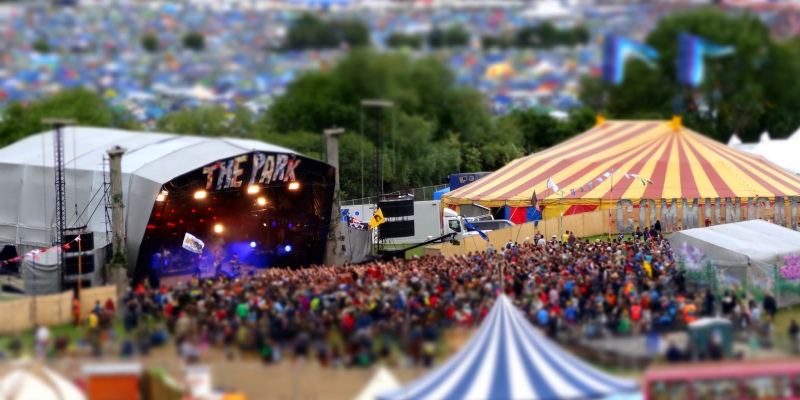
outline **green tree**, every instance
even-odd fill
[[[48,53],[51,51],[51,47],[48,41],[43,39],[39,39],[35,41],[34,41],[32,45],[33,49],[40,53]]]
[[[457,26],[453,26],[446,29],[435,28],[429,33],[428,40],[428,44],[433,48],[464,47],[468,45],[470,40],[470,35],[462,26],[458,25]]]
[[[162,132],[216,137],[223,136],[255,138],[257,134],[252,113],[244,107],[239,107],[231,113],[219,106],[203,106],[192,109],[185,109],[167,114],[158,120],[156,124],[158,130]]]
[[[141,44],[142,48],[151,53],[155,53],[159,51],[159,42],[158,38],[155,34],[149,33],[142,36],[141,40]]]
[[[112,127],[122,129],[136,129],[140,128],[125,110],[113,110],[109,105],[100,95],[85,89],[70,89],[58,93],[50,97],[24,105],[19,102],[14,102],[7,107],[0,122],[0,146],[4,146],[31,135],[49,130],[53,127],[41,123],[42,119],[49,118],[75,119],[75,125],[99,127]]]
[[[389,47],[397,49],[401,48],[405,48],[418,49],[422,46],[422,38],[417,35],[407,35],[402,33],[394,32],[387,38],[386,42]]]
[[[198,32],[189,32],[184,36],[183,41],[183,46],[188,49],[195,51],[202,51],[205,47],[205,39],[203,34]]]
[[[325,49],[336,48],[344,44],[353,47],[367,47],[370,42],[370,35],[368,27],[362,22],[354,19],[327,21],[318,18],[310,14],[304,14],[294,21],[288,32],[284,48],[295,51],[311,49]]]
[[[668,118],[675,110],[680,112],[686,125],[721,141],[726,141],[731,133],[737,133],[745,140],[754,140],[761,131],[768,130],[777,137],[789,135],[800,123],[800,115],[794,111],[800,100],[800,82],[792,78],[800,72],[800,63],[791,43],[777,43],[770,38],[768,27],[755,16],[747,14],[730,15],[715,9],[704,9],[663,18],[645,41],[659,51],[658,69],[649,68],[638,61],[632,61],[627,65],[626,76],[621,85],[613,87],[584,78],[581,98],[588,104],[597,103],[597,99],[604,96],[598,92],[607,94],[608,101],[604,107],[608,113],[623,118]],[[683,32],[689,32],[706,38],[714,43],[735,46],[735,54],[723,57],[705,59],[706,80],[699,88],[692,89],[676,84],[676,59],[678,48],[678,35]]]

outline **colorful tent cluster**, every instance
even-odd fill
[[[583,399],[602,398],[613,394],[636,392],[638,385],[635,381],[611,377],[597,370],[560,348],[533,328],[505,295],[501,295],[479,329],[464,347],[446,363],[423,377],[403,387],[378,396],[379,400],[406,399],[524,399],[528,400],[547,399]]]
[[[441,200],[447,205],[476,204],[492,207],[528,207],[533,205],[532,193],[537,192],[538,202],[544,206],[544,218],[556,217],[562,212],[566,215],[612,207],[620,200],[629,200],[636,204],[643,199],[655,200],[764,197],[772,201],[777,196],[800,196],[800,178],[760,157],[738,151],[683,127],[662,121],[609,121],[563,143],[543,151],[515,160],[487,177],[444,195]],[[549,178],[557,185],[558,191],[547,185]]]

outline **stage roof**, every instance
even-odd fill
[[[254,140],[139,132],[87,127],[68,127],[63,129],[66,172],[66,217],[69,226],[87,225],[90,231],[94,231],[98,247],[106,244],[105,208],[101,202],[104,177],[103,159],[108,149],[117,146],[128,149],[122,159],[124,201],[130,265],[135,265],[136,250],[141,242],[155,199],[163,184],[179,176],[222,159],[254,151],[259,151],[291,155],[297,153],[288,149]],[[0,150],[0,205],[0,244],[20,245],[25,250],[32,248],[48,248],[52,245],[55,207],[54,158],[54,136],[52,132],[45,132],[23,139]]]
[[[534,190],[541,204],[559,204],[563,198],[563,205],[605,206],[610,202],[627,199],[635,203],[642,199],[673,199],[718,198],[794,196],[800,195],[800,177],[769,162],[762,157],[733,149],[684,127],[675,130],[667,121],[609,121],[561,144],[513,161],[499,170],[475,182],[446,194],[442,198],[444,203],[453,205],[477,203],[486,206],[497,207],[505,205],[519,207],[531,205]],[[558,193],[547,187],[548,178],[559,187]],[[648,183],[638,177],[653,181]]]

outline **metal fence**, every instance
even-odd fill
[[[411,189],[384,194],[383,196],[413,195],[415,201],[422,201],[433,200],[433,196],[435,192],[448,187],[450,185],[442,184],[441,185],[429,186]],[[373,204],[375,199],[374,197],[367,197],[365,198],[342,201],[341,206],[351,206],[367,204]]]

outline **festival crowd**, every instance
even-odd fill
[[[559,241],[554,235],[549,241],[539,234],[520,243],[512,242],[459,256],[434,256],[339,267],[314,266],[304,269],[266,269],[247,277],[193,280],[171,288],[139,285],[121,300],[126,338],[121,343],[122,355],[147,354],[152,346],[159,346],[174,338],[178,353],[188,361],[199,359],[210,348],[222,348],[226,357],[260,358],[266,363],[278,362],[283,358],[314,359],[324,366],[367,366],[381,359],[391,359],[398,349],[410,364],[430,366],[441,347],[441,338],[446,328],[474,328],[484,319],[499,294],[504,291],[533,324],[555,340],[573,341],[579,338],[666,332],[681,329],[701,316],[721,315],[734,320],[738,327],[755,330],[775,316],[775,299],[768,294],[762,305],[728,292],[719,300],[709,291],[696,292],[679,269],[670,244],[655,228],[631,235],[607,240],[583,241],[567,231]],[[106,316],[114,304],[107,304],[104,312],[98,303],[98,312]]]

